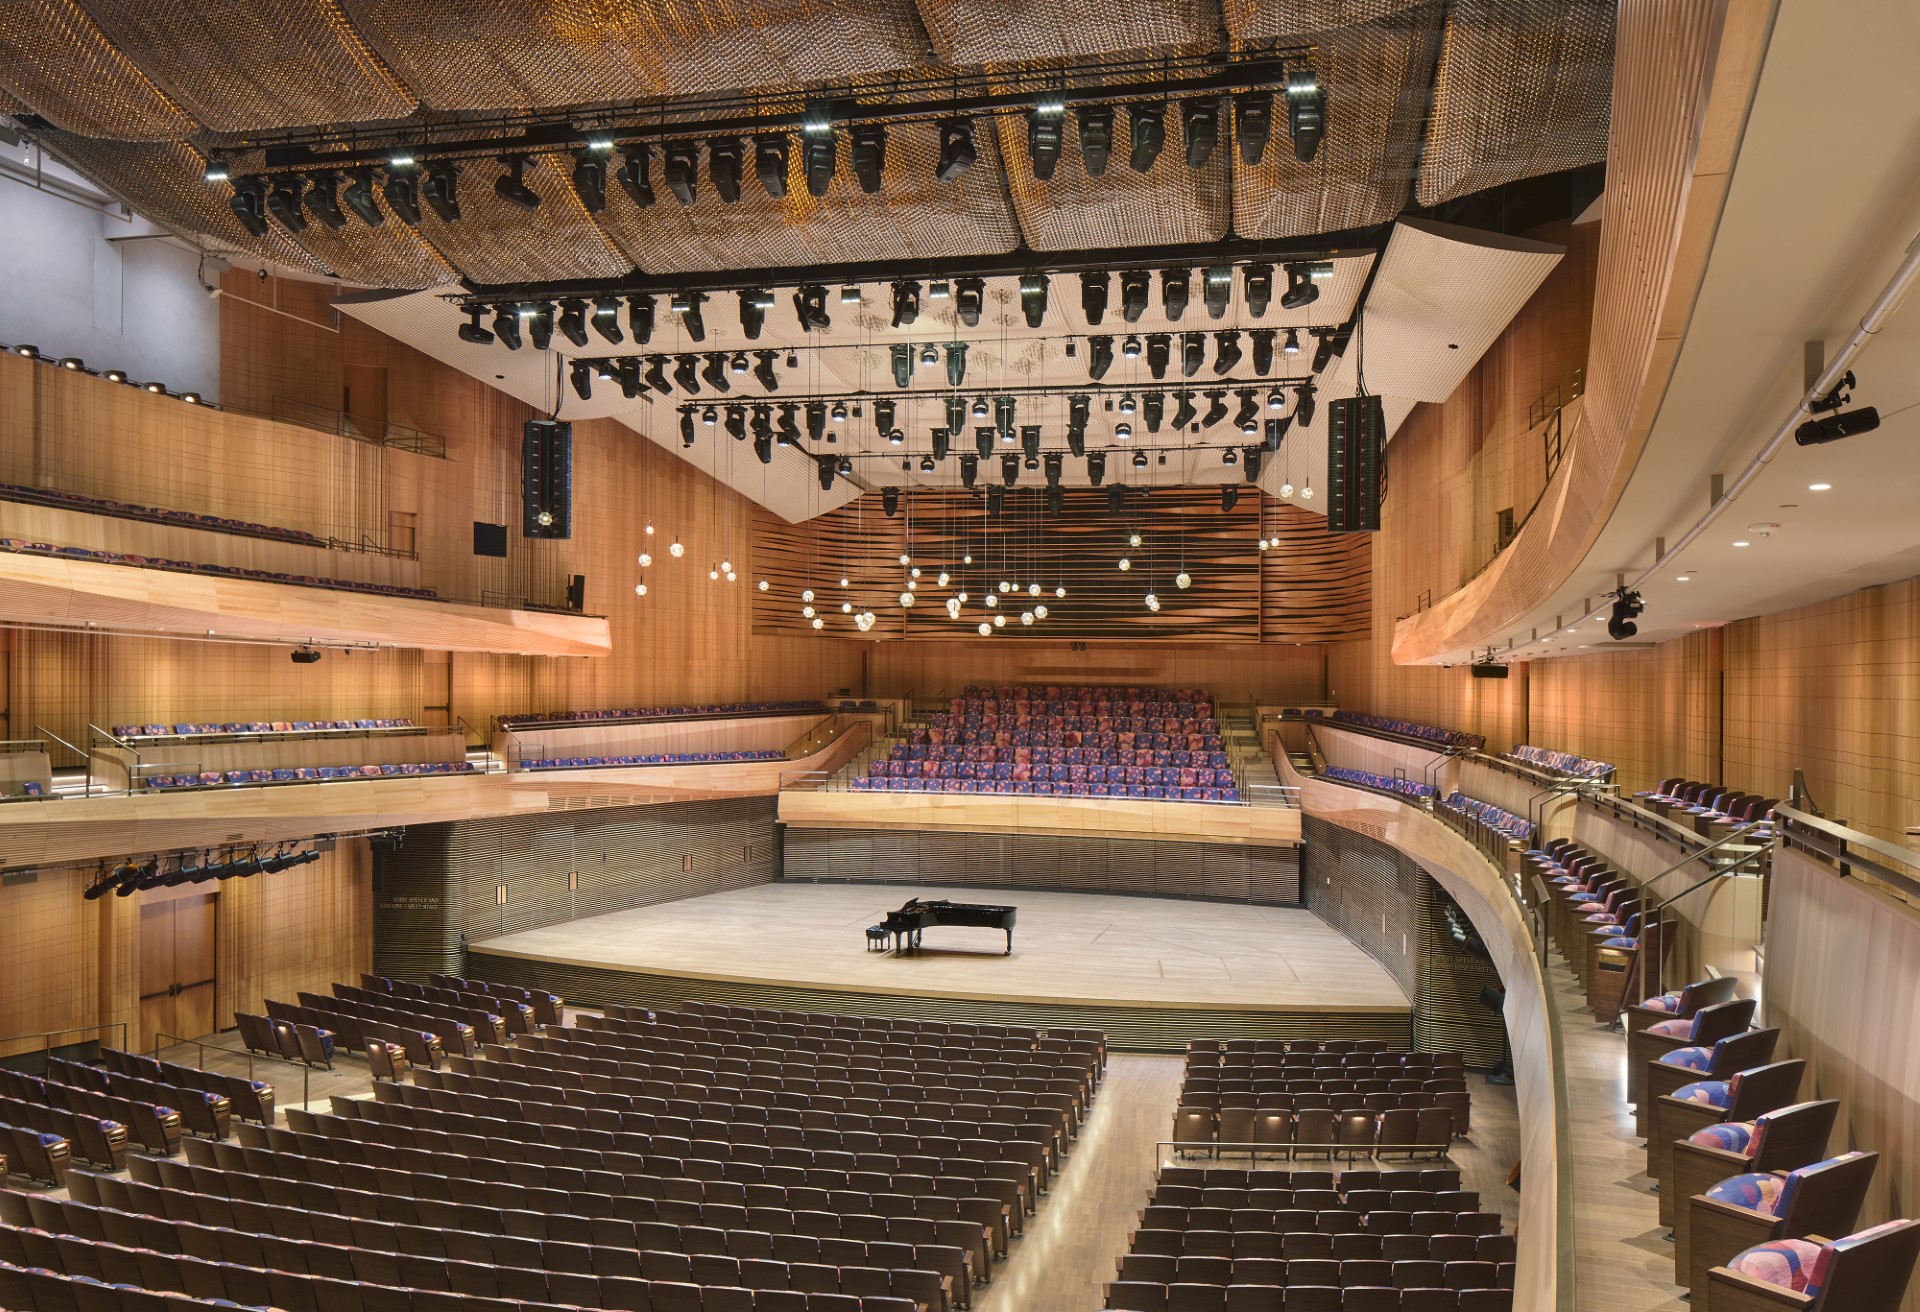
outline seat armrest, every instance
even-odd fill
[[[1707,1272],[1710,1289],[1706,1300],[1714,1312],[1781,1312],[1786,1309],[1811,1309],[1815,1301],[1806,1295],[1748,1277],[1723,1266],[1715,1266]]]

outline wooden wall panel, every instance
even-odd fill
[[[881,643],[871,646],[868,661],[870,690],[895,696],[911,692],[920,700],[945,700],[969,684],[1092,683],[1206,688],[1228,705],[1242,706],[1256,699],[1271,701],[1317,701],[1323,693],[1324,648],[1257,645],[1211,647],[1184,643],[1096,644],[1077,652],[1066,642],[1003,643],[976,638],[948,643]]]
[[[1720,768],[1722,630],[1704,630],[1649,648],[1608,651],[1530,663],[1528,733],[1532,742],[1615,764],[1619,786],[1627,793],[1644,790],[1671,776],[1718,780]]]
[[[359,974],[372,969],[372,856],[367,838],[340,840],[315,863],[278,874],[219,883],[217,943],[219,958],[217,1025],[230,1027],[235,1010],[259,1014],[265,998],[290,999],[300,990],[323,991],[334,981],[357,982]]]

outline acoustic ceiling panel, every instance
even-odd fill
[[[1314,161],[1299,163],[1286,132],[1284,103],[1276,103],[1273,139],[1258,166],[1236,165],[1233,229],[1252,240],[1274,240],[1360,227],[1387,221],[1402,210],[1410,193],[1426,111],[1428,84],[1440,37],[1442,5],[1431,3],[1398,11],[1369,24],[1317,33],[1314,63],[1327,90],[1326,129]]]
[[[1336,28],[1371,23],[1422,7],[1432,0],[1221,0],[1225,23],[1234,41],[1251,42],[1294,39]]]
[[[206,124],[219,131],[252,132],[296,126],[402,118],[414,111],[414,96],[384,68],[332,0],[87,0],[89,11],[121,52]]]
[[[1519,179],[1605,160],[1611,107],[1615,7],[1611,0],[1457,0],[1448,13],[1417,197],[1426,206]]]
[[[112,142],[65,132],[42,131],[34,138],[51,154],[98,184],[154,223],[176,231],[210,238],[215,247],[273,259],[294,268],[323,272],[318,263],[275,226],[262,238],[252,238],[233,216],[225,187],[210,186],[204,179],[205,158],[190,146],[175,142]]]
[[[712,185],[710,146],[698,142],[698,178],[694,202],[682,206],[663,185],[660,153],[656,150],[652,172],[656,203],[641,210],[615,187],[599,220],[613,240],[648,273],[750,268],[877,259],[906,259],[1002,253],[1018,246],[1020,236],[1007,200],[996,139],[984,125],[976,134],[978,161],[952,183],[936,180],[940,134],[932,122],[892,124],[888,129],[882,187],[875,195],[863,193],[854,176],[847,134],[839,133],[837,172],[826,196],[815,199],[807,189],[798,138],[789,146],[786,197],[770,197],[755,176],[751,141],[747,141],[739,201],[723,202]]]
[[[11,0],[0,9],[0,89],[62,130],[93,137],[150,141],[185,137],[195,129],[194,122],[108,40],[91,18],[74,0]]]
[[[701,0],[639,0],[630,7],[648,31],[641,52],[662,89],[671,94],[690,94],[759,86],[810,84],[900,70],[925,63],[929,57],[928,39],[912,0]]]
[[[480,284],[620,277],[631,271],[632,262],[615,249],[577,200],[566,168],[553,158],[535,156],[524,170],[523,180],[542,200],[531,213],[497,196],[494,183],[504,170],[488,159],[467,160],[457,188],[461,219],[447,223],[423,203],[421,234],[467,278]]]
[[[935,55],[943,64],[968,65],[1082,58],[1105,53],[1161,47],[1217,46],[1223,25],[1218,0],[1164,0],[1158,3],[1093,6],[1058,0],[921,0],[919,8],[931,38]]]

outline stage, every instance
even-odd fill
[[[1178,1049],[1191,1037],[1379,1038],[1404,1046],[1412,1023],[1410,1001],[1384,969],[1331,927],[1304,909],[1189,900],[981,888],[778,883],[598,916],[475,942],[468,949],[467,972],[477,977],[552,987],[577,1006],[611,1002],[662,1007],[688,997],[793,1010],[816,1009],[1102,1028],[1117,1048]],[[1018,907],[1011,956],[1000,930],[941,927],[927,930],[923,953],[906,956],[864,950],[864,929],[914,896]]]

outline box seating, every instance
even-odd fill
[[[176,1114],[172,1122],[174,1147],[158,1149],[166,1153],[177,1149],[180,1130],[225,1139],[230,1128],[231,1102],[224,1094],[190,1089],[51,1057],[47,1062],[47,1079],[72,1088],[87,1090],[152,1110],[148,1113],[170,1110]],[[155,1142],[142,1132],[136,1136],[150,1147]],[[131,1129],[143,1116],[126,1120]]]
[[[214,771],[205,771],[194,774],[159,774],[147,776],[144,781],[150,789],[176,790],[241,785],[280,784],[466,774],[475,771],[472,761],[451,761],[368,764],[356,766],[332,766]]]
[[[1725,1079],[1693,1082],[1654,1100],[1652,1127],[1647,1143],[1648,1172],[1660,1191],[1660,1221],[1673,1225],[1674,1199],[1688,1197],[1720,1177],[1701,1179],[1696,1158],[1709,1151],[1736,1151],[1746,1158],[1752,1152],[1751,1133],[1756,1118],[1795,1104],[1806,1064],[1803,1058],[1761,1065],[1736,1072]],[[1688,1182],[1684,1190],[1668,1186],[1682,1174]],[[1683,1170],[1676,1171],[1676,1159],[1685,1158]]]
[[[434,589],[288,574],[280,572],[148,557],[75,547],[57,547],[48,543],[0,537],[0,551],[205,575],[426,600],[439,600]]]
[[[539,1026],[556,1025],[561,1022],[562,998],[543,990],[530,990],[524,987],[487,982],[439,974],[429,974],[429,981],[431,985],[521,1002],[533,1007],[533,1019]]]
[[[154,723],[117,724],[111,728],[114,737],[141,745],[173,739],[231,737],[266,738],[327,732],[408,729],[414,728],[414,721],[406,718],[361,719],[347,720],[248,722]]]
[[[1534,826],[1524,818],[1493,805],[1467,796],[1456,790],[1440,801],[1440,805],[1471,818],[1490,829],[1511,839],[1523,842],[1531,842],[1534,836]]]
[[[1819,1312],[1893,1312],[1902,1304],[1920,1248],[1920,1221],[1895,1220],[1843,1238],[1770,1241],[1741,1252],[1708,1273],[1711,1305],[1725,1312],[1766,1312],[1777,1309],[1803,1309]]]
[[[496,717],[496,722],[501,728],[553,724],[569,724],[587,722],[634,722],[682,718],[713,718],[729,716],[802,713],[823,711],[823,703],[817,699],[801,699],[590,710],[574,710],[516,714]],[[867,703],[865,708],[872,709],[873,703]]]
[[[0,483],[0,499],[53,506],[104,515],[269,539],[310,546],[327,546],[326,541],[308,532],[223,517],[155,507],[48,488]]]
[[[1758,824],[1752,836],[1758,839],[1770,838],[1772,831],[1772,811],[1778,800],[1733,789],[1728,786],[1678,778],[1663,780],[1656,789],[1635,793],[1636,801],[1670,818],[1689,823],[1702,835],[1712,835],[1718,830],[1749,824]]]
[[[1837,1100],[1820,1100],[1777,1109],[1748,1121],[1723,1123],[1708,1128],[1683,1144],[1674,1145],[1674,1159],[1680,1168],[1670,1178],[1675,1201],[1671,1209],[1676,1270],[1684,1273],[1690,1269],[1693,1210],[1687,1201],[1697,1195],[1714,1196],[1715,1187],[1734,1177],[1766,1172],[1783,1177],[1789,1172],[1811,1166],[1825,1159],[1839,1109]]]
[[[1686,1267],[1676,1267],[1676,1281],[1694,1292],[1693,1302],[1708,1312],[1714,1307],[1708,1271],[1726,1264],[1751,1247],[1774,1241],[1852,1233],[1878,1161],[1879,1153],[1851,1152],[1784,1173],[1747,1173],[1734,1176],[1685,1201],[1690,1214],[1690,1244]]]
[[[1482,748],[1485,744],[1485,737],[1419,724],[1414,722],[1365,714],[1346,710],[1337,710],[1325,718],[1330,722],[1342,726],[1376,731],[1438,744],[1447,747]]]
[[[1609,763],[1554,750],[1530,745],[1517,745],[1503,755],[1511,759],[1539,770],[1572,778],[1603,780],[1611,779],[1616,772],[1616,767]]]
[[[1321,772],[1321,778],[1415,800],[1433,800],[1437,795],[1437,789],[1432,785],[1400,777],[1387,776],[1361,770],[1331,766]]]
[[[185,1089],[221,1095],[229,1099],[232,1115],[269,1125],[274,1121],[274,1088],[269,1082],[229,1075],[113,1049],[102,1049],[101,1058],[108,1069]]]
[[[125,1165],[129,1135],[127,1123],[110,1114],[127,1110],[126,1101],[0,1069],[0,1121],[36,1131],[43,1137],[51,1135],[68,1141],[73,1158],[117,1170]],[[17,1168],[29,1160],[23,1156]]]

